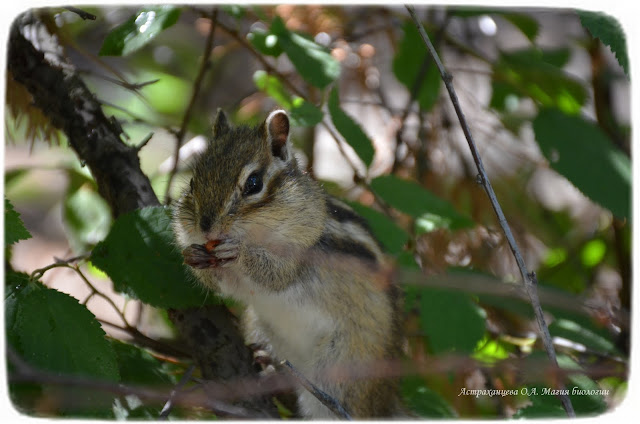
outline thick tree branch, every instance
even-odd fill
[[[10,32],[8,59],[8,67],[11,77],[26,87],[33,98],[33,105],[42,110],[55,126],[64,132],[81,162],[88,166],[97,183],[99,192],[108,203],[114,217],[136,209],[160,204],[148,179],[141,170],[138,155],[139,147],[126,145],[120,138],[121,130],[103,112],[100,103],[82,81],[71,64],[67,63],[56,40],[49,35],[43,23],[31,12],[27,12],[15,19]],[[245,345],[236,325],[232,325],[233,316],[224,306],[213,308],[202,308],[175,312],[181,317],[181,322],[176,324],[191,353],[202,369],[204,378],[215,379],[243,376],[257,377],[257,371],[253,369],[252,351]],[[277,417],[277,412],[265,405],[264,399],[253,399],[242,404],[262,417]]]
[[[453,77],[447,72],[417,16],[413,6],[405,5],[411,16],[429,52],[433,58],[444,82],[450,97],[478,170],[478,179],[485,189],[514,256],[523,279],[524,285],[532,305],[547,354],[553,366],[558,366],[556,354],[541,306],[537,291],[537,280],[535,272],[528,272],[522,256],[517,245],[505,216],[497,199],[485,170],[483,164],[472,135],[463,113],[452,83]],[[569,397],[565,395],[558,395],[569,417],[575,417],[575,413]]]
[[[73,67],[61,59],[59,46],[53,42],[42,23],[30,11],[16,18],[11,28],[8,53],[8,69],[15,80],[24,85],[33,97],[33,103],[49,117],[54,126],[64,131],[71,145],[83,163],[89,167],[97,183],[99,192],[110,205],[113,217],[142,207],[159,204],[148,179],[141,171],[136,149],[125,144],[120,138],[120,129],[102,112],[101,105],[74,71]]]

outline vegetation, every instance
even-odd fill
[[[37,185],[25,186],[36,166],[14,167],[5,172],[5,313],[9,392],[15,408],[28,415],[136,419],[276,416],[259,406],[264,399],[284,418],[296,412],[285,394],[293,381],[283,369],[268,384],[258,383],[250,352],[238,337],[233,318],[243,307],[207,294],[190,279],[172,242],[169,207],[189,173],[176,152],[196,135],[207,135],[216,106],[224,108],[236,123],[257,123],[276,105],[290,112],[296,146],[308,169],[333,194],[346,200],[365,218],[398,267],[398,279],[404,290],[408,360],[388,372],[402,379],[402,393],[408,407],[421,418],[566,417],[558,394],[563,385],[577,415],[597,415],[619,404],[626,390],[629,351],[631,206],[630,127],[622,121],[626,106],[617,96],[629,88],[625,37],[616,21],[604,15],[577,11],[536,11],[457,8],[418,9],[418,15],[450,74],[498,199],[537,288],[558,359],[558,367],[550,362],[515,260],[484,190],[486,183],[470,155],[443,81],[414,23],[403,7],[229,6],[160,6],[137,9],[59,8],[33,10],[17,17],[11,30],[8,59],[6,136],[16,146],[60,150],[65,159],[55,166],[66,175],[66,187],[48,207],[60,209],[70,254],[40,269],[19,269],[11,250],[38,235],[14,209],[25,212],[41,192]],[[57,267],[71,270],[90,294],[79,299],[43,284],[45,275]],[[137,304],[167,336],[155,336],[129,313]],[[110,322],[91,309],[90,300],[104,298],[121,322]],[[541,37],[567,33],[556,28],[572,28],[573,34],[543,45]],[[108,277],[117,296],[109,294],[94,282]],[[570,73],[573,60],[590,65],[590,72]],[[213,330],[195,334],[205,320]],[[541,27],[542,16],[557,26]],[[215,339],[225,333],[224,350]]]

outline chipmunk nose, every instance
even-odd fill
[[[200,219],[200,227],[202,231],[206,233],[207,232],[211,229],[212,222],[212,218],[208,215],[202,215]]]

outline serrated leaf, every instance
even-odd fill
[[[601,42],[609,47],[616,57],[617,61],[623,69],[626,75],[629,76],[629,61],[627,51],[626,40],[625,35],[619,22],[614,18],[603,13],[579,10],[577,12],[580,18],[582,24],[591,34],[594,38],[598,38]]]
[[[609,210],[616,216],[620,218],[630,217],[631,197],[631,165],[629,159],[615,147],[605,133],[595,124],[577,116],[570,116],[553,109],[542,109],[532,123],[536,140],[552,168],[568,179],[575,186],[587,196]]]
[[[167,372],[167,370],[163,363],[144,350],[136,346],[116,340],[111,340],[110,343],[115,353],[121,378],[121,383],[143,386],[156,386],[161,385],[168,386],[176,383],[175,378]]]
[[[15,318],[12,331],[15,335],[16,349],[25,361],[40,369],[60,373],[93,377],[104,380],[119,381],[119,375],[114,352],[105,338],[105,334],[92,313],[72,297],[56,290],[42,287],[23,296],[16,305]]]
[[[31,234],[28,232],[23,223],[18,212],[14,210],[13,206],[9,200],[5,197],[5,246],[11,245],[21,240],[25,240],[31,238]]]
[[[165,308],[183,308],[203,305],[206,300],[212,301],[214,296],[196,285],[192,278],[188,278],[182,256],[174,244],[169,212],[161,207],[149,207],[120,216],[114,223],[107,237],[93,249],[90,260],[94,265],[109,275],[114,284],[115,289],[156,307]]]
[[[421,72],[425,72],[423,78],[419,86],[419,90],[416,97],[422,110],[427,111],[431,109],[438,99],[441,82],[441,77],[433,61],[430,59],[426,69],[422,70],[425,60],[430,57],[415,25],[408,20],[403,26],[404,37],[400,43],[396,54],[393,60],[392,68],[395,76],[412,94],[415,91],[416,81]]]
[[[427,337],[430,351],[435,354],[451,352],[466,353],[471,353],[484,335],[486,330],[486,320],[484,311],[467,295],[463,293],[429,288],[420,288],[420,324]]]
[[[272,22],[270,33],[278,37],[277,42],[281,47],[293,64],[296,69],[303,78],[312,85],[319,88],[324,88],[339,77],[340,73],[340,63],[332,57],[328,50],[311,40],[290,31],[285,27],[284,23],[280,17],[276,16]]]
[[[343,137],[346,142],[353,148],[356,153],[365,164],[367,168],[371,165],[375,152],[371,141],[359,125],[348,115],[344,112],[340,106],[337,88],[334,88],[330,94],[328,104],[330,115],[334,125]]]
[[[176,23],[181,13],[181,9],[173,6],[160,6],[154,7],[143,8],[124,23],[115,28],[107,35],[99,52],[99,56],[124,56],[133,52],[141,48],[148,43],[161,32]]]
[[[409,238],[409,234],[401,228],[392,220],[382,213],[361,204],[353,202],[347,202],[351,207],[367,221],[375,237],[379,240],[389,253],[396,255],[400,254]]]
[[[470,227],[474,225],[472,220],[458,213],[450,203],[436,196],[426,189],[414,182],[402,179],[392,175],[385,175],[376,178],[371,181],[371,187],[381,198],[391,206],[417,219],[428,220],[433,224],[442,227],[452,229],[457,229]],[[434,217],[438,217],[437,221]]]

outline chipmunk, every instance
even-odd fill
[[[213,137],[206,149],[194,162],[192,179],[174,209],[173,225],[178,245],[182,248],[185,262],[205,287],[244,303],[247,307],[243,321],[246,341],[264,346],[275,358],[288,360],[308,379],[339,402],[351,416],[363,418],[392,416],[400,409],[396,383],[393,379],[337,376],[337,370],[400,357],[401,347],[399,288],[391,282],[389,267],[381,248],[364,220],[347,205],[325,193],[318,183],[299,168],[289,141],[290,123],[285,110],[276,110],[270,113],[262,125],[232,127],[219,108],[213,127]],[[311,394],[300,388],[298,400],[300,412],[308,418],[335,418],[332,412]]]

